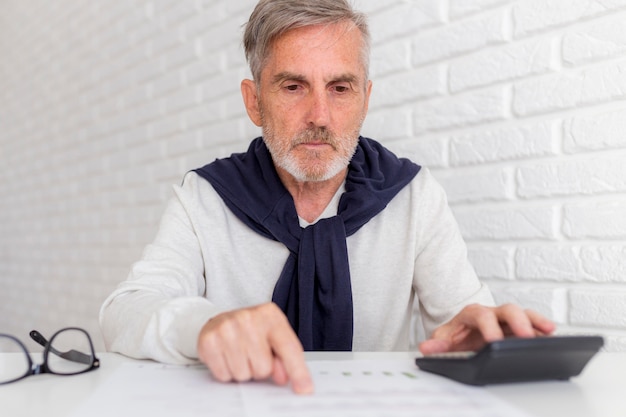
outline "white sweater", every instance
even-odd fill
[[[289,252],[282,244],[258,235],[234,216],[208,182],[192,172],[186,176],[183,186],[174,188],[175,194],[168,204],[154,242],[146,247],[141,260],[134,264],[128,277],[105,301],[100,312],[100,323],[107,349],[137,358],[148,358],[167,363],[189,363],[197,360],[196,342],[199,331],[206,321],[220,312],[268,302]],[[422,168],[414,180],[398,194],[381,213],[347,239],[353,298],[354,318],[353,351],[387,351],[408,349],[413,299],[417,297],[426,334],[450,319],[464,306],[471,303],[494,304],[486,285],[481,284],[467,259],[466,247],[447,203],[445,193],[426,168]],[[340,195],[345,191],[342,186],[320,218],[336,215]],[[303,228],[308,224],[301,219]]]

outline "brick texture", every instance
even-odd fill
[[[622,0],[415,0],[355,0],[355,5],[369,15],[373,38],[371,76],[375,85],[363,134],[380,140],[396,152],[430,168],[446,190],[478,274],[490,285],[498,302],[515,302],[553,317],[562,333],[598,333],[606,336],[608,350],[626,350],[626,25],[626,3]],[[239,93],[240,80],[249,74],[241,47],[242,28],[256,0],[151,0],[94,2],[5,0],[0,11],[0,286],[0,330],[26,338],[32,327],[49,334],[62,326],[77,325],[89,329],[99,350],[103,348],[96,319],[100,305],[154,235],[164,205],[186,171],[243,148],[260,131],[247,118]]]

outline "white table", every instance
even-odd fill
[[[487,386],[485,389],[500,398],[511,403],[537,417],[565,416],[570,417],[626,417],[626,353],[600,353],[593,358],[581,375],[567,382],[557,381]],[[99,353],[102,368],[82,375],[67,377],[51,375],[36,375],[8,385],[0,385],[0,416],[5,417],[63,417],[69,414],[117,369],[118,365],[132,360],[113,353]],[[354,353],[316,352],[307,354],[307,360],[394,359],[406,361],[414,358],[417,354],[408,352],[396,353]],[[0,361],[10,361],[13,353],[0,354]]]

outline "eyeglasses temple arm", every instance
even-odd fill
[[[60,352],[52,347],[53,346],[48,346],[48,341],[42,334],[35,330],[30,331],[30,337],[39,344],[44,347],[48,347],[49,351],[58,356],[64,359],[75,362],[87,364],[91,364],[93,361],[93,356],[85,354],[75,350],[71,350],[66,352]]]
[[[32,330],[29,334],[32,339],[39,344],[45,348],[48,343],[48,342],[46,338],[40,333],[36,330]]]

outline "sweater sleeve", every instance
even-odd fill
[[[487,286],[480,282],[468,259],[466,245],[461,235],[458,225],[448,204],[445,192],[428,171],[424,170],[418,176],[423,175],[421,189],[418,193],[420,199],[419,206],[421,224],[418,249],[416,254],[414,284],[419,303],[424,328],[427,338],[439,326],[447,322],[467,305],[475,303],[486,305],[493,305],[494,301]]]
[[[160,362],[179,364],[194,363],[197,359],[197,335],[207,320],[222,311],[203,296],[205,292],[204,267],[200,246],[191,219],[194,208],[193,198],[184,188],[176,187],[174,197],[170,200],[162,218],[158,232],[153,243],[147,246],[140,261],[133,265],[126,281],[122,282],[104,302],[100,311],[100,325],[107,350],[124,354],[131,357],[152,359]]]

